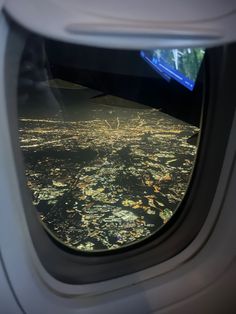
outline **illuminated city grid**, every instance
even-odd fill
[[[101,96],[95,107],[91,111],[91,119],[81,120],[76,118],[65,121],[60,118],[39,118],[21,117],[19,130],[21,147],[24,155],[27,181],[28,186],[32,194],[33,203],[44,226],[58,239],[71,248],[84,251],[115,249],[135,242],[149,236],[165,225],[174,213],[183,198],[187,188],[193,166],[196,150],[196,146],[189,144],[188,139],[197,132],[197,128],[151,108],[146,109],[109,106],[102,104],[103,98]],[[106,96],[104,100],[110,100]]]

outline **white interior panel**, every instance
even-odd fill
[[[235,24],[236,18],[236,5],[235,1],[229,0],[225,1],[215,0],[201,0],[197,1],[193,0],[159,1],[150,0],[146,1],[136,0],[119,1],[111,0],[90,1],[76,0],[6,0],[5,9],[9,15],[21,25],[42,35],[65,41],[89,45],[108,47],[137,48],[165,47],[210,46],[222,43],[236,40]]]

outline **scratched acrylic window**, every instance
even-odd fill
[[[151,51],[119,51],[104,49],[74,46],[45,41],[34,37],[28,40],[21,60],[18,89],[18,104],[20,144],[24,159],[27,185],[32,197],[32,202],[39,218],[45,228],[52,236],[65,245],[79,251],[98,251],[116,249],[129,245],[149,237],[165,226],[178,209],[188,187],[195,160],[201,108],[201,97],[195,89],[200,76],[200,68],[204,53],[204,49],[158,49]]]

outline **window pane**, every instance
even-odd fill
[[[166,49],[158,60],[161,50],[147,51],[122,51],[74,46],[32,37],[27,42],[21,61],[18,92],[19,135],[21,148],[24,158],[27,184],[32,196],[32,201],[41,223],[52,236],[65,245],[79,251],[98,251],[115,249],[135,243],[154,234],[168,222],[177,210],[187,190],[196,155],[201,107],[201,71],[199,72],[204,53],[203,49]],[[191,80],[191,88],[185,85]],[[186,84],[180,82],[179,76]]]

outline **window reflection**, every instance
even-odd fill
[[[31,66],[33,73],[43,71],[39,79],[31,78],[34,84],[26,84],[22,89],[22,84],[25,80],[25,72],[21,71],[19,79],[19,129],[20,145],[24,156],[27,184],[32,196],[32,200],[41,221],[47,230],[60,241],[71,248],[83,251],[94,251],[116,249],[146,238],[164,226],[174,214],[186,191],[192,170],[196,153],[196,139],[199,128],[152,107],[120,97],[74,82],[52,76],[42,68],[42,62],[36,62],[39,66]]]

